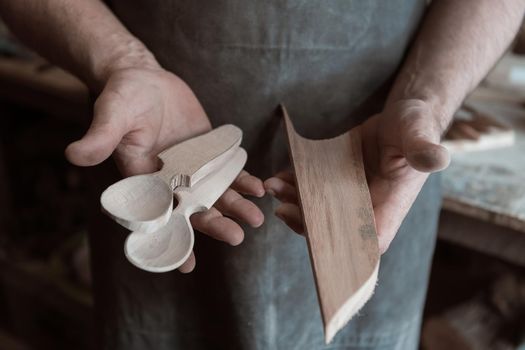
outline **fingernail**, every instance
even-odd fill
[[[276,194],[274,190],[272,189],[267,189],[266,192],[272,196],[276,196]]]

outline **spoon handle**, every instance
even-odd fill
[[[175,145],[167,149],[158,155],[162,163],[162,169],[155,175],[162,178],[173,190],[179,186],[186,187],[191,187],[206,176],[220,168],[225,161],[231,156],[241,143],[242,137],[242,131],[236,126],[227,124],[212,130],[205,134],[198,136]]]
[[[211,173],[198,182],[196,185],[189,189],[185,188],[180,188],[174,192],[178,201],[178,205],[173,211],[177,211],[189,217],[194,213],[210,209],[213,205],[228,188],[233,182],[245,165],[247,158],[247,153],[242,147],[237,147],[230,158],[225,161],[219,169]]]

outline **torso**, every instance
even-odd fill
[[[380,110],[389,84],[400,63],[424,11],[425,2],[421,0],[358,1],[354,0],[297,0],[249,1],[243,0],[185,1],[111,0],[110,5],[126,26],[147,45],[164,67],[176,73],[189,84],[200,100],[214,125],[233,123],[241,127],[245,134],[244,146],[253,152],[259,149],[270,149],[270,140],[275,138],[278,126],[274,119],[274,112],[279,103],[285,102],[299,131],[308,137],[328,137],[341,133],[365,118]]]

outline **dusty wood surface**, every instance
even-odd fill
[[[449,168],[443,172],[444,208],[448,210],[519,231],[525,232],[525,111],[522,107],[508,104],[483,101],[472,97],[468,102],[480,110],[484,111],[501,120],[515,129],[515,144],[511,147],[464,154],[454,154]]]
[[[334,336],[366,302],[372,294],[376,282],[379,263],[379,252],[373,210],[362,161],[360,136],[354,129],[336,138],[325,140],[307,140],[296,133],[288,116],[284,111],[291,158],[295,172],[304,225],[325,329],[325,336],[327,344]]]

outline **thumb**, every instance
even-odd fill
[[[79,140],[69,144],[65,151],[66,158],[72,163],[79,166],[91,166],[99,164],[108,158],[116,148],[127,131],[123,119],[118,117],[123,114],[117,102],[111,98],[112,94],[108,94],[103,92],[96,101],[94,107],[94,116],[91,125],[85,135]]]
[[[436,118],[431,112],[430,107],[426,106],[417,106],[409,107],[402,111],[401,120],[402,151],[410,166],[419,171],[424,172],[436,172],[445,169],[450,164],[450,155],[447,149],[440,144],[441,128]]]

